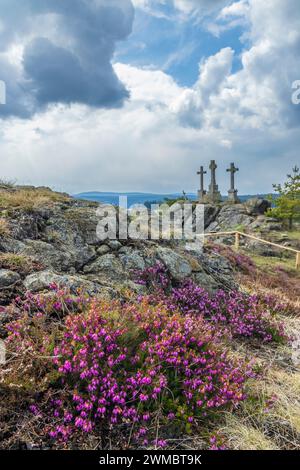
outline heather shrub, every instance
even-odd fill
[[[221,244],[216,244],[212,242],[208,242],[205,246],[205,249],[210,252],[216,253],[226,258],[230,263],[232,267],[241,272],[245,274],[255,273],[256,269],[255,263],[253,262],[251,258],[244,254],[243,253],[234,251],[231,247]]]
[[[245,380],[254,376],[252,364],[228,355],[226,344],[228,338],[258,338],[264,341],[283,341],[285,337],[282,325],[275,318],[284,308],[275,296],[247,295],[240,292],[219,292],[211,296],[191,280],[172,287],[167,271],[159,264],[142,272],[139,280],[150,289],[150,296],[131,297],[126,301],[109,301],[90,297],[81,292],[76,295],[53,284],[49,293],[36,295],[29,292],[5,310],[15,320],[8,324],[7,352],[8,356],[7,366],[0,372],[0,384],[7,386],[6,399],[16,391],[20,402],[34,415],[41,438],[47,436],[56,447],[69,447],[71,442],[84,441],[85,435],[109,436],[113,433],[124,436],[123,446],[153,446],[164,447],[169,439],[197,429],[204,419],[217,418],[223,408],[231,410],[246,398],[244,388]],[[212,437],[211,448],[223,447]]]
[[[11,322],[7,325],[8,335],[6,340],[7,360],[5,367],[2,367],[0,374],[0,381],[1,385],[7,388],[6,399],[12,399],[16,392],[18,397],[17,406],[24,406],[24,402],[29,403],[32,396],[39,392],[40,393],[46,390],[53,377],[54,370],[52,362],[53,349],[55,342],[59,340],[60,334],[60,328],[54,324],[50,326],[47,322],[46,315],[40,312],[31,317],[27,312],[23,312],[22,317],[16,320]]]
[[[201,316],[215,326],[216,332],[221,326],[223,335],[228,334],[234,337],[256,337],[266,342],[275,341],[280,342],[286,340],[283,325],[275,319],[278,314],[286,313],[289,307],[284,302],[280,302],[276,296],[264,295],[251,295],[237,291],[226,292],[221,290],[212,295],[189,279],[172,288],[168,275],[164,266],[159,263],[153,267],[145,269],[140,275],[141,283],[147,287],[151,294],[151,300],[154,304],[163,301],[170,311],[178,310],[187,315],[196,315]]]
[[[291,300],[299,301],[300,295],[300,278],[299,273],[287,271],[284,267],[279,266],[275,266],[272,271],[266,272],[259,272],[255,278],[250,279],[250,283],[253,280],[262,287],[271,290],[279,292]],[[299,309],[297,313],[299,314]]]
[[[244,399],[243,384],[251,369],[241,362],[228,361],[226,352],[214,344],[214,333],[203,319],[181,315],[177,312],[170,313],[164,304],[152,306],[147,299],[140,299],[139,303],[122,307],[120,303],[93,302],[85,316],[80,315],[70,316],[66,319],[66,329],[62,341],[55,349],[55,363],[62,377],[62,382],[69,393],[61,400],[53,402],[55,416],[62,418],[62,423],[50,433],[53,438],[67,438],[76,430],[90,432],[101,423],[114,425],[128,423],[133,431],[133,438],[146,444],[150,438],[154,442],[157,431],[154,424],[158,419],[162,427],[174,419],[178,429],[188,427],[196,420],[220,408],[235,404]]]
[[[66,441],[79,434],[108,432],[114,426],[127,433],[129,441],[144,445],[154,445],[163,447],[166,443],[164,439],[171,431],[173,436],[183,431],[188,432],[199,420],[212,415],[219,409],[235,406],[245,398],[244,383],[249,375],[253,375],[250,365],[240,360],[228,359],[226,350],[220,345],[212,327],[201,317],[182,315],[177,311],[170,312],[165,304],[154,305],[146,298],[140,298],[137,303],[124,304],[96,299],[86,305],[85,310],[80,313],[71,313],[65,318],[63,327],[58,321],[56,331],[51,334],[47,324],[48,313],[37,312],[27,313],[9,326],[8,350],[12,357],[23,356],[34,368],[26,371],[53,389],[46,400],[40,399],[31,403],[30,410],[44,423],[44,428],[55,442]]]
[[[87,304],[91,302],[91,298],[85,293],[78,290],[76,294],[70,292],[69,288],[59,286],[54,283],[49,286],[50,292],[38,294],[35,294],[29,291],[24,294],[23,297],[17,297],[9,309],[13,312],[19,311],[31,314],[38,312],[42,312],[45,315],[54,318],[61,318],[71,313],[81,312],[85,309]]]
[[[158,262],[153,266],[148,267],[141,271],[137,271],[134,276],[136,277],[135,282],[146,287],[147,287],[148,291],[156,293],[163,293],[170,292],[171,288],[171,283],[170,278],[165,267],[162,263]]]
[[[275,315],[284,311],[284,305],[278,302],[276,297],[249,295],[242,292],[235,291],[227,292],[220,290],[215,295],[211,296],[192,281],[188,280],[177,288],[173,288],[170,296],[167,300],[170,309],[177,308],[185,314],[201,315],[210,322],[218,326],[224,326],[229,333],[234,337],[257,337],[267,342],[274,341],[283,341],[285,337],[283,325],[275,319]]]
[[[9,386],[12,391],[14,388],[29,392],[44,389],[56,374],[53,366],[52,358],[55,345],[60,340],[64,325],[62,321],[65,316],[83,311],[90,300],[86,295],[78,293],[77,297],[71,294],[67,289],[61,289],[53,284],[51,293],[35,295],[31,292],[25,293],[23,297],[17,297],[14,302],[3,310],[0,315],[4,313],[13,320],[6,325],[8,337],[6,342],[8,355],[7,368],[3,370],[1,381]]]

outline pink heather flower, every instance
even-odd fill
[[[159,440],[155,440],[154,443],[154,444],[156,447],[163,448],[167,446],[167,442],[166,441],[162,439],[157,439]]]
[[[139,398],[141,399],[139,400],[143,402],[148,400],[149,398],[149,396],[145,394],[140,394]]]
[[[144,385],[150,385],[152,383],[152,379],[149,377],[145,377],[141,380],[141,384]]]
[[[78,428],[82,428],[84,423],[83,419],[79,417],[78,416],[75,420],[75,426]]]
[[[37,405],[33,404],[29,406],[29,410],[32,411],[30,412],[36,416],[40,413],[39,407]]]

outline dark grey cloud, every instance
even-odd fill
[[[0,0],[0,79],[6,81],[7,91],[7,105],[0,108],[0,116],[12,116],[27,117],[51,104],[58,103],[80,103],[96,107],[120,107],[128,96],[128,92],[116,75],[111,64],[116,42],[126,39],[131,32],[134,14],[131,0],[21,0]],[[14,64],[10,57],[11,46],[23,46],[22,64]]]

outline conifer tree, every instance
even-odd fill
[[[284,220],[288,223],[288,228],[292,230],[294,221],[300,220],[300,174],[299,169],[296,165],[292,170],[292,174],[288,174],[286,182],[283,185],[279,184],[274,184],[273,187],[278,196],[272,197],[272,201],[274,206],[268,211],[268,215],[274,217]]]

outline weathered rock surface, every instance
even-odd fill
[[[69,271],[70,269],[75,267],[75,257],[73,253],[66,247],[66,249],[62,251],[57,247],[55,246],[40,240],[27,240],[24,249],[22,250],[22,254],[33,257],[39,262],[43,264],[45,267],[50,268],[57,269],[61,271]]]
[[[0,269],[0,288],[6,288],[11,286],[21,280],[21,278],[19,274],[15,272],[8,270],[4,269]]]
[[[113,254],[106,254],[96,259],[93,263],[89,264],[84,267],[84,273],[93,273],[106,274],[108,278],[113,278],[111,279],[117,278],[124,275],[123,267],[121,261]]]
[[[250,199],[244,203],[244,205],[248,213],[253,216],[258,215],[262,215],[271,207],[271,203],[268,200],[260,198],[252,198]]]
[[[133,270],[137,271],[140,270],[140,271],[144,270],[146,266],[144,258],[143,258],[138,250],[135,250],[131,247],[123,247],[119,252],[119,257],[124,267],[124,269],[128,271]]]
[[[24,280],[24,285],[26,289],[35,292],[41,291],[48,288],[52,283],[56,284],[61,287],[67,287],[75,291],[78,289],[82,289],[92,294],[95,293],[100,292],[102,286],[97,286],[96,284],[85,279],[81,276],[60,275],[51,271],[45,271],[28,275]]]
[[[267,211],[271,205],[269,201],[261,198],[252,198],[244,203],[234,204],[223,204],[217,207],[209,205],[210,204],[205,205],[205,228],[206,232],[223,231],[227,231],[237,229],[244,229],[250,231],[256,230],[254,231],[268,232],[276,230],[279,231],[283,229],[281,221],[266,216]]]
[[[175,280],[180,281],[190,276],[192,272],[192,269],[190,264],[185,258],[174,251],[168,248],[162,247],[157,247],[157,253],[158,257],[168,269],[171,275]]]
[[[100,256],[110,253],[110,249],[109,246],[105,245],[103,245],[99,247],[96,251],[97,255]]]
[[[186,251],[184,242],[165,242],[121,240],[101,241],[97,236],[98,217],[97,212],[98,204],[85,201],[80,201],[67,197],[27,209],[16,208],[6,213],[10,233],[0,235],[0,252],[22,254],[28,256],[38,262],[45,269],[40,272],[35,272],[26,277],[21,271],[5,269],[0,271],[0,287],[11,289],[16,285],[35,292],[48,289],[52,282],[75,289],[80,288],[92,293],[102,293],[108,290],[109,295],[128,287],[136,292],[142,292],[144,288],[136,283],[138,272],[159,262],[164,264],[171,278],[175,283],[191,277],[200,285],[210,291],[220,288],[231,288],[235,286],[233,272],[227,261],[222,256]],[[242,225],[251,230],[266,230],[279,222],[268,218],[263,214],[269,206],[268,201],[255,198],[245,204],[228,205],[228,204],[215,205],[205,204],[205,231],[230,230]]]

